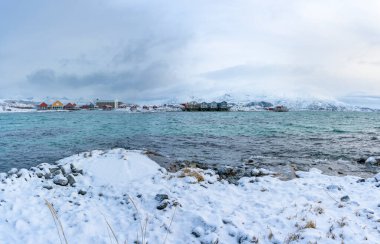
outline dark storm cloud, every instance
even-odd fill
[[[164,63],[154,63],[140,70],[113,72],[98,72],[82,75],[62,73],[57,73],[53,70],[49,69],[45,69],[39,70],[27,76],[27,79],[30,84],[41,89],[45,89],[50,91],[58,88],[63,89],[82,89],[80,88],[96,89],[100,88],[104,91],[117,93],[122,90],[130,90],[143,91],[147,89],[153,89],[166,86],[172,82],[175,75],[170,71],[170,67]]]

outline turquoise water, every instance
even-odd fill
[[[236,164],[252,156],[274,157],[284,159],[327,159],[331,160],[344,159],[353,161],[360,157],[366,157],[372,155],[380,155],[379,141],[380,137],[380,113],[340,112],[292,112],[286,113],[252,112],[248,113],[238,112],[206,112],[194,113],[178,112],[156,113],[134,113],[95,111],[80,111],[78,112],[29,113],[14,113],[0,114],[0,171],[6,171],[13,167],[28,168],[43,162],[52,163],[61,158],[86,150],[120,147],[131,149],[145,149],[157,152],[172,159],[185,160],[195,160],[206,163],[227,164]]]

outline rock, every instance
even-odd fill
[[[39,178],[41,178],[45,175],[41,172],[36,172],[36,176]]]
[[[25,178],[30,178],[29,172],[28,170],[23,168],[24,169],[20,169],[17,173],[17,177],[19,178],[23,178],[27,179]]]
[[[52,173],[47,173],[44,175],[45,179],[52,179],[53,177]]]
[[[12,169],[8,171],[8,175],[11,175],[16,174],[18,170],[16,169],[18,168],[12,168]]]
[[[58,185],[65,186],[68,184],[68,179],[62,175],[60,174],[55,176],[54,175],[53,182],[54,183]]]
[[[378,155],[377,157],[371,156],[373,157],[369,157],[366,161],[365,163],[367,164],[374,165],[379,165],[380,163],[380,158]]]
[[[51,166],[50,164],[46,163],[42,163],[36,166],[36,167],[41,170],[49,169]]]
[[[62,174],[62,171],[61,170],[57,170],[53,172],[52,175],[54,176]]]
[[[379,173],[375,175],[374,178],[377,182],[380,182],[380,173]]]
[[[367,161],[366,160],[365,158],[359,158],[357,161],[357,163],[362,164],[363,164]]]
[[[72,173],[71,167],[71,163],[70,165],[68,164],[64,165],[61,165],[60,168],[64,176],[66,176]]]
[[[59,170],[60,168],[57,166],[53,166],[49,168],[50,173],[53,173]]]
[[[166,194],[156,194],[155,199],[156,200],[160,202],[164,201],[165,200],[169,199],[168,195]]]
[[[343,188],[337,185],[332,185],[334,184],[327,186],[326,188],[331,191],[336,190],[341,191],[342,189]]]
[[[71,163],[70,166],[72,173],[83,174],[83,169],[81,169],[76,165],[73,163]]]
[[[202,227],[198,226],[199,227],[196,227],[193,229],[191,234],[195,236],[197,238],[201,237],[204,233],[204,229]]]
[[[48,190],[50,190],[54,188],[50,185],[45,185],[42,187]]]
[[[157,207],[158,210],[162,210],[166,208],[168,206],[168,202],[166,201],[162,201]]]
[[[81,188],[78,192],[78,194],[82,195],[86,195],[87,193],[88,192],[82,189]]]
[[[67,177],[68,182],[72,187],[76,182],[76,180],[73,174],[69,174]]]
[[[342,202],[346,202],[350,201],[350,197],[347,195],[345,196],[344,196],[340,199]]]

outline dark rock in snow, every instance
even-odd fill
[[[347,196],[343,196],[340,200],[343,202],[347,202],[350,201],[350,197],[346,195]]]
[[[48,190],[50,190],[54,188],[50,185],[45,185],[42,187]]]
[[[88,192],[82,189],[81,188],[78,192],[78,194],[82,195],[86,195],[87,193]]]
[[[45,175],[41,172],[36,172],[36,176],[39,178],[41,178]]]
[[[160,202],[164,201],[165,200],[169,199],[168,195],[166,194],[156,194],[155,199],[156,200]]]
[[[158,210],[162,210],[166,208],[168,206],[168,202],[166,201],[162,201],[157,207]]]

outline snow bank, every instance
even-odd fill
[[[299,178],[289,181],[282,181],[270,176],[243,178],[235,185],[222,180],[211,170],[185,169],[175,173],[168,173],[141,152],[115,149],[108,151],[94,151],[72,156],[59,161],[57,165],[42,164],[29,170],[13,170],[8,174],[0,174],[0,243],[59,243],[59,236],[51,214],[45,203],[45,199],[53,205],[62,224],[68,243],[111,243],[114,238],[107,224],[111,226],[120,244],[143,240],[149,243],[163,243],[167,235],[167,243],[280,243],[293,242],[306,243],[310,242],[327,243],[379,243],[380,237],[380,178],[361,179],[357,177],[333,177],[324,175],[319,171],[314,169],[309,172],[296,172]],[[54,184],[54,179],[60,179],[60,185]]]

